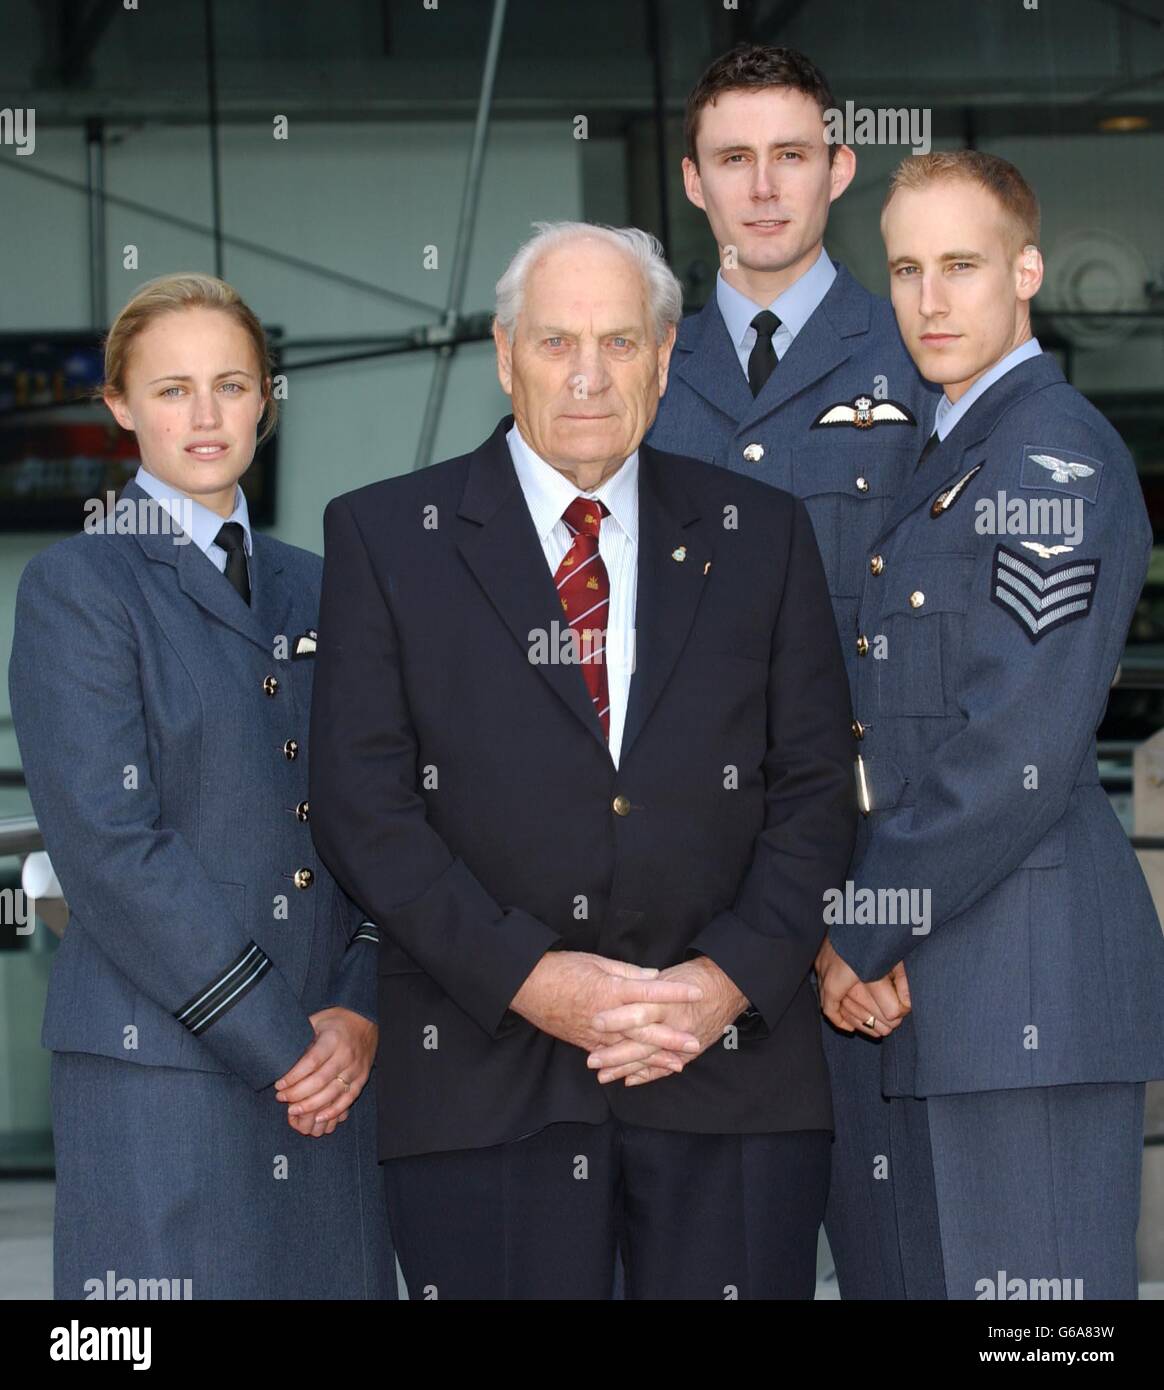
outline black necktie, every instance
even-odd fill
[[[919,470],[940,442],[938,434],[935,430],[928,439],[919,457],[915,471]]]
[[[773,335],[781,326],[781,320],[769,310],[762,310],[751,320],[751,325],[756,331],[757,337],[748,360],[748,380],[753,397],[757,396],[776,366],[777,359],[773,343]]]
[[[250,605],[251,594],[245,549],[245,534],[242,525],[236,522],[226,522],[220,529],[214,542],[227,553],[225,576],[246,604]]]

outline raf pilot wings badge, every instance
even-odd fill
[[[842,425],[847,425],[860,429],[869,429],[878,424],[891,424],[916,426],[916,419],[905,405],[889,400],[876,401],[868,395],[859,395],[850,403],[840,403],[827,407],[813,423],[812,428]]]

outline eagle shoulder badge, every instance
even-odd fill
[[[995,549],[991,580],[991,599],[1015,620],[1033,645],[1054,628],[1087,616],[1091,610],[1100,564],[1100,559],[1080,559],[1042,571],[1012,550],[1000,544]]]
[[[869,429],[878,424],[890,424],[916,426],[916,419],[905,405],[889,400],[875,400],[867,395],[859,395],[850,403],[840,403],[827,407],[813,423],[811,428],[846,425],[859,429]]]
[[[1095,504],[1104,465],[1101,461],[1063,448],[1026,445],[1023,450],[1020,478],[1020,486],[1068,492]]]

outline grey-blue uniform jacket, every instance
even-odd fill
[[[885,1094],[921,1096],[1073,1083],[1133,1081],[1164,1077],[1164,937],[1135,855],[1098,779],[1096,736],[1149,564],[1152,536],[1133,460],[1115,432],[1044,353],[1017,365],[983,394],[924,463],[869,547],[857,624],[849,643],[858,660],[855,731],[867,807],[852,871],[854,920],[863,889],[928,892],[929,923],[884,896],[873,924],[853,920],[828,927],[835,948],[865,981],[879,977],[904,958],[911,988],[913,1011],[882,1047]],[[1082,513],[1081,535],[1066,534],[1049,503],[1070,504]]]
[[[19,586],[10,679],[11,704],[31,800],[72,914],[51,971],[42,1042],[51,1050],[95,1053],[133,1063],[235,1073],[257,1092],[289,1070],[314,1039],[308,1013],[342,1005],[375,1020],[375,934],[317,857],[310,834],[306,748],[314,660],[294,650],[317,621],[322,562],[318,556],[257,533],[253,536],[255,584],[249,609],[195,543],[176,545],[171,535],[80,534],[46,548],[28,564]],[[132,482],[121,495],[137,501],[147,495]]]
[[[670,366],[669,383],[647,441],[657,449],[697,457],[774,485],[804,499],[811,517],[841,637],[853,630],[866,553],[916,460],[932,423],[938,393],[920,378],[900,338],[890,304],[863,287],[840,265],[832,285],[777,364],[758,396],[754,399],[713,293],[701,311],[682,320]],[[857,677],[849,643],[844,646],[850,683]],[[893,405],[906,420],[894,419]]]

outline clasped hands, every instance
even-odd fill
[[[542,1031],[587,1051],[589,1065],[602,1085],[621,1079],[627,1087],[677,1073],[723,1036],[724,1029],[748,1006],[748,1001],[722,969],[706,957],[698,957],[661,970],[584,952],[552,951],[542,956],[511,1001],[510,1008]]]
[[[827,936],[817,956],[815,963],[822,1012],[833,1025],[845,1032],[860,1031],[869,1036],[885,1037],[898,1027],[910,1011],[911,1001],[904,965],[900,961],[885,977],[864,983],[835,950]]]
[[[315,1039],[295,1065],[275,1083],[276,1100],[288,1104],[288,1122],[300,1134],[315,1138],[331,1133],[344,1121],[367,1081],[375,1057],[378,1035],[378,1026],[361,1015],[342,1007],[332,1007],[310,1015],[309,1019],[315,1031]]]

